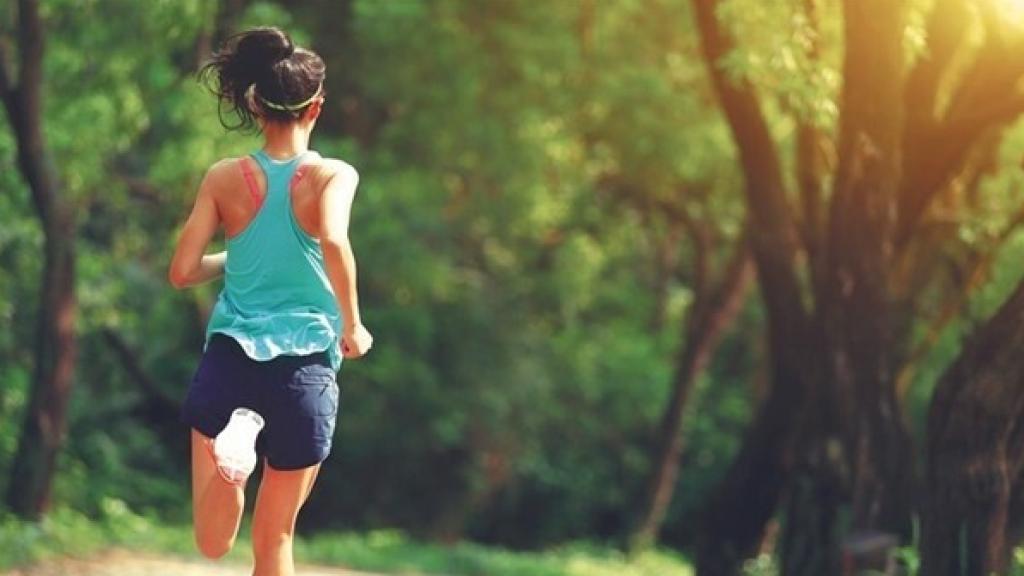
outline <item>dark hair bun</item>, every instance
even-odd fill
[[[250,30],[239,35],[235,49],[235,59],[239,66],[248,66],[250,70],[258,71],[261,66],[269,69],[274,64],[291,56],[295,52],[295,47],[288,35],[280,29],[271,27],[263,27]]]
[[[263,116],[271,120],[287,121],[297,119],[301,110],[282,112],[261,108],[248,91],[254,87],[259,96],[287,102],[300,101],[313,95],[324,78],[324,62],[313,52],[297,48],[285,32],[275,27],[258,27],[235,35],[227,39],[223,45],[199,71],[200,78],[219,99],[221,122],[230,129],[255,127],[256,116]],[[224,121],[224,108],[238,116],[239,123],[232,125]]]

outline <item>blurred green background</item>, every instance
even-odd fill
[[[176,236],[206,167],[221,157],[245,154],[261,145],[258,135],[227,134],[217,121],[216,100],[196,83],[193,71],[228,34],[255,25],[278,25],[327,61],[327,103],[311,144],[324,155],[344,158],[362,174],[352,224],[364,320],[377,339],[372,354],[341,368],[341,407],[333,452],[299,521],[299,557],[374,569],[475,574],[685,574],[701,533],[701,511],[728,470],[773,379],[765,311],[746,245],[750,207],[740,155],[710,79],[693,8],[704,0],[307,0],[43,0],[42,133],[58,181],[76,264],[74,333],[78,346],[63,437],[43,525],[0,505],[0,567],[115,545],[144,545],[190,555],[188,436],[176,415],[201,352],[203,328],[220,283],[177,292],[164,279]],[[923,453],[930,398],[940,376],[961,350],[961,338],[989,318],[1021,279],[1024,237],[1018,233],[1024,129],[1013,114],[1002,115],[977,138],[985,162],[957,164],[955,187],[931,214],[954,230],[933,248],[939,256],[907,322],[906,356],[914,359],[900,400],[918,455]],[[808,126],[835,140],[842,109],[844,19],[835,2],[721,0],[715,12],[739,41],[717,65],[725,76],[756,90],[789,187],[800,188],[799,137]],[[18,162],[18,142],[10,115],[0,115],[0,493],[7,493],[36,378],[45,235]],[[652,502],[652,475],[667,438],[678,438],[679,466],[651,553],[626,555],[651,543],[636,534]],[[908,66],[928,54],[929,16],[953,0],[912,0],[901,4],[903,56]],[[22,5],[5,0],[0,1],[0,51],[10,78],[18,78]],[[969,11],[960,59],[950,64],[951,78],[961,78],[991,31],[981,9]],[[769,535],[747,564],[748,574],[772,572],[773,538]],[[675,387],[684,381],[678,426],[664,430]],[[1002,34],[1018,34],[1015,3],[1004,0]],[[945,81],[936,99],[952,99],[956,80]],[[824,144],[823,163],[834,169],[837,151]],[[912,534],[901,541],[912,558]]]

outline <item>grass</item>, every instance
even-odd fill
[[[367,533],[325,533],[295,540],[296,558],[303,563],[346,566],[351,568],[392,574],[415,575],[443,574],[454,576],[507,576],[529,574],[533,576],[692,576],[692,569],[682,557],[669,551],[655,550],[631,558],[616,550],[587,543],[577,543],[539,552],[517,552],[470,543],[460,543],[449,546],[415,541],[396,531],[376,531]],[[112,499],[104,503],[102,518],[93,519],[68,509],[54,511],[38,524],[0,516],[0,570],[63,556],[86,556],[113,547],[147,552],[196,558],[190,527],[169,525],[135,514],[119,500]],[[237,544],[226,561],[248,562],[251,554],[247,526],[243,526]]]
[[[587,543],[576,543],[538,552],[517,552],[465,542],[449,546],[414,541],[397,531],[375,531],[366,533],[324,533],[295,540],[296,557],[301,563],[346,566],[354,569],[401,575],[506,576],[693,576],[693,570],[683,557],[665,550],[655,550],[631,558],[614,549]],[[63,556],[87,556],[112,547],[166,555],[197,558],[189,525],[171,525],[133,513],[121,500],[109,499],[103,505],[101,518],[90,518],[71,509],[57,509],[39,523],[25,522],[0,513],[0,571]],[[769,555],[745,562],[743,576],[778,576],[778,568]],[[245,522],[235,547],[227,558],[228,562],[248,563],[251,557],[249,526]],[[917,573],[918,561],[914,547],[898,549],[897,554],[912,575]],[[1015,550],[1010,576],[1024,576],[1024,547]]]
[[[317,536],[299,543],[296,552],[299,557],[325,564],[342,564],[358,569],[401,574],[455,574],[463,576],[507,576],[527,574],[534,576],[640,576],[689,575],[693,572],[681,557],[664,551],[653,551],[630,558],[615,550],[582,543],[559,547],[543,552],[515,552],[469,543],[441,546],[411,541],[398,532],[373,532],[368,534],[334,534]]]
[[[157,521],[134,514],[121,501],[112,499],[104,502],[102,518],[96,519],[90,518],[76,511],[64,508],[53,511],[40,522],[26,522],[0,513],[0,570],[34,563],[60,556],[85,556],[113,547],[180,554],[191,554],[194,548],[188,527],[167,526]]]

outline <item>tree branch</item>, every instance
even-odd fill
[[[685,209],[675,207],[667,202],[658,202],[657,204],[665,212],[673,215],[674,220],[681,222],[693,246],[694,260],[693,266],[694,274],[694,280],[692,290],[695,296],[694,308],[702,307],[704,299],[708,293],[710,278],[710,257],[712,250],[711,236],[706,225],[695,220]]]
[[[797,247],[796,226],[788,201],[779,154],[752,85],[748,81],[728,79],[719,62],[734,49],[735,41],[717,18],[718,0],[692,0],[706,67],[736,145],[744,178],[749,241],[766,313],[772,389],[746,434],[743,445],[702,513],[702,530],[697,546],[698,573],[737,573],[739,560],[755,549],[766,524],[775,512],[792,465],[784,455],[798,426],[795,418],[780,419],[778,411],[798,411],[813,389],[814,358],[808,359],[803,343],[810,343],[811,323],[797,271]]]
[[[903,150],[905,167],[899,194],[900,199],[896,243],[901,249],[909,243],[933,200],[960,171],[972,148],[990,129],[1005,123],[1024,113],[1024,95],[1016,88],[1024,73],[1024,61],[1017,57],[1022,44],[1009,42],[989,25],[985,43],[953,94],[949,107],[941,119],[936,118],[937,111],[910,108]],[[940,13],[933,16],[940,20],[963,20],[961,0],[944,0],[936,10],[949,5],[959,10],[951,14]],[[932,71],[933,83],[939,82],[942,70]],[[922,89],[933,93],[937,87],[933,84],[925,84]],[[948,66],[949,56],[943,65]]]
[[[12,87],[9,69],[4,72],[4,82],[7,89],[5,100],[8,116],[17,142],[19,167],[29,187],[35,208],[44,227],[56,225],[65,226],[71,215],[59,205],[56,193],[57,176],[45,149],[41,124],[42,94],[42,63],[44,43],[43,29],[36,0],[19,0],[18,48],[20,63],[16,89]],[[5,54],[9,51],[4,47]]]
[[[692,308],[683,323],[683,340],[676,357],[670,399],[663,413],[653,454],[654,461],[640,521],[630,538],[633,549],[646,547],[655,537],[661,526],[673,495],[684,443],[681,431],[685,411],[691,400],[694,384],[712,358],[722,338],[739,314],[753,276],[746,236],[737,239],[732,253],[719,281],[713,287],[706,283],[697,294]]]
[[[165,197],[160,189],[147,179],[125,174],[117,173],[115,176],[126,185],[131,196],[136,199],[154,205],[163,205]]]
[[[936,99],[939,85],[958,49],[965,38],[970,15],[966,0],[938,0],[930,13],[926,27],[926,51],[908,74],[904,94],[904,100],[907,113],[906,122],[907,146],[916,141],[922,136],[921,131],[933,126],[936,118]]]
[[[26,125],[35,126],[39,124],[41,116],[41,102],[42,62],[44,45],[42,24],[37,0],[19,0],[19,25],[18,29],[19,37],[20,67],[18,88],[21,94],[21,112],[25,117]]]
[[[940,307],[940,311],[928,325],[923,338],[912,350],[897,374],[897,393],[901,399],[905,397],[909,389],[919,364],[932,350],[938,342],[944,330],[958,315],[970,298],[988,277],[1000,249],[1004,246],[1010,235],[1024,225],[1024,209],[1021,209],[991,243],[990,248],[977,254],[972,262],[968,267],[970,271],[966,274],[964,284],[953,290],[951,298]]]
[[[945,130],[945,135],[952,137],[963,134],[971,134],[974,138],[970,144],[975,142],[980,133],[988,128],[1009,122],[1024,112],[1024,93],[1011,90],[997,94],[983,103],[978,103],[964,110],[955,118],[950,119]],[[969,145],[963,147],[969,150]],[[1013,78],[1015,82],[1019,78]]]
[[[808,261],[815,284],[820,282],[823,263],[821,257],[821,242],[824,231],[824,213],[823,209],[824,193],[823,178],[827,168],[826,147],[831,143],[824,132],[803,114],[797,113],[796,152],[796,175],[800,195],[801,233],[802,241],[808,257]],[[802,7],[812,32],[811,40],[806,48],[806,55],[811,62],[817,63],[820,59],[820,17],[816,0],[803,0]]]
[[[155,402],[160,409],[168,413],[175,413],[178,408],[178,402],[158,386],[156,382],[142,366],[138,359],[138,355],[118,333],[113,328],[105,328],[100,331],[107,343],[116,355],[125,369],[130,379],[134,381],[149,399]]]
[[[4,36],[0,38],[0,96],[8,112],[9,117],[13,118],[16,114],[17,110],[17,93],[16,82],[10,67],[11,57],[9,39]]]
[[[693,0],[703,53],[709,74],[739,152],[745,180],[745,193],[750,221],[750,245],[757,265],[761,287],[772,322],[773,338],[781,342],[795,340],[795,332],[806,328],[807,313],[803,306],[802,290],[796,274],[796,228],[787,198],[779,154],[753,87],[747,80],[731,81],[720,65],[721,59],[734,49],[736,42],[718,20],[716,13],[719,0]]]

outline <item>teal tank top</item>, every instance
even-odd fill
[[[227,240],[224,286],[212,311],[206,333],[207,345],[213,334],[220,333],[233,337],[251,358],[262,362],[283,355],[305,355],[327,350],[335,372],[341,365],[339,342],[342,321],[340,311],[325,269],[322,251],[318,240],[304,231],[297,222],[292,211],[290,187],[304,154],[285,161],[274,160],[261,150],[251,155],[266,175],[266,194],[255,216],[241,233]],[[246,173],[247,186],[254,186]]]

